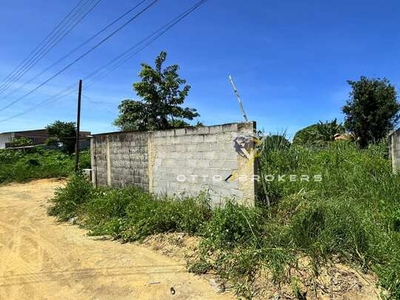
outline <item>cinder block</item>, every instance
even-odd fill
[[[191,143],[193,144],[188,144],[186,147],[186,151],[192,152],[197,151],[198,151],[198,147],[197,144]]]
[[[217,141],[217,137],[216,135],[212,135],[208,134],[210,135],[204,135],[204,142],[209,143],[216,143]]]
[[[191,138],[193,144],[205,143],[204,142],[205,135],[195,135],[197,136],[193,136],[192,139]]]
[[[209,127],[209,133],[212,134],[218,134],[223,132],[223,129],[221,125],[216,125],[218,126],[213,126]]]
[[[182,136],[186,135],[186,129],[184,128],[180,129],[175,129],[175,136]]]
[[[171,144],[180,144],[181,142],[181,136],[174,136],[176,137],[171,137],[170,142],[171,140]]]
[[[224,169],[232,170],[236,170],[238,168],[238,164],[237,160],[228,160],[223,162],[222,167]]]
[[[190,167],[196,167],[197,165],[197,160],[191,159],[190,159],[186,161],[187,166]]]
[[[210,162],[207,160],[197,160],[196,162],[196,166],[199,168],[208,169],[210,166]]]
[[[237,132],[238,130],[238,124],[234,123],[232,124],[228,124],[222,125],[222,131],[225,132],[233,132],[231,131]]]
[[[203,159],[208,161],[215,160],[217,157],[217,153],[218,152],[210,150],[212,151],[204,152],[202,154]]]
[[[203,152],[209,152],[211,149],[212,151],[211,146],[209,143],[200,143],[198,144],[197,145],[198,151]]]
[[[187,146],[183,144],[177,144],[176,146],[175,144],[175,148],[174,150],[178,152],[183,153],[187,151]]]

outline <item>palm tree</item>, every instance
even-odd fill
[[[317,124],[316,128],[317,132],[317,141],[320,142],[324,143],[332,141],[335,141],[335,135],[339,134],[343,134],[345,130],[342,124],[337,122],[337,121],[336,117],[333,121],[329,122],[325,122],[325,123],[321,121]]]

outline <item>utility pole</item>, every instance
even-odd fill
[[[243,105],[240,95],[238,91],[231,75],[229,75],[229,79],[231,83],[238,100],[241,111],[245,120],[245,122],[248,122],[248,119],[245,111]]]
[[[80,134],[80,122],[81,108],[82,88],[82,80],[80,80],[79,83],[78,96],[77,115],[77,124],[76,135],[75,154],[75,172],[78,172],[79,168],[79,154],[80,146],[79,148]]]

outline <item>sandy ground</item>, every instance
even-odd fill
[[[185,265],[142,246],[129,244],[123,245],[117,242],[96,240],[87,236],[85,231],[68,224],[57,224],[54,219],[46,215],[46,202],[53,194],[54,189],[62,184],[54,180],[40,180],[25,184],[13,184],[0,187],[0,299],[14,300],[31,299],[69,299],[73,300],[88,299],[94,300],[147,299],[235,299],[231,294],[217,294],[207,280],[185,272]],[[176,292],[173,296],[170,291],[172,286]]]

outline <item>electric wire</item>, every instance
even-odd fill
[[[4,98],[9,97],[13,95],[20,89],[31,83],[37,78],[39,77],[64,60],[69,57],[76,52],[81,48],[87,44],[92,41],[114,25],[132,12],[136,9],[142,4],[148,0],[142,0],[142,1],[133,7],[113,21],[90,38],[82,43],[71,51],[50,65],[49,66],[26,82],[22,84],[16,89],[12,92],[5,96],[2,97]]]
[[[102,0],[86,0],[82,7],[78,8],[79,5],[85,1],[83,0],[71,12],[63,20],[39,45],[35,50],[31,52],[25,60],[5,78],[0,86],[0,95],[11,87],[40,61],[72,31]],[[89,3],[88,11],[85,12],[85,6]],[[75,13],[72,12],[77,9]],[[68,24],[72,22],[72,24]]]
[[[121,54],[105,65],[88,75],[84,80],[89,80],[89,85],[85,84],[85,88],[89,87],[108,75],[134,56],[159,38],[193,12],[209,0],[201,0],[180,15],[164,25],[150,35]],[[27,109],[15,115],[0,120],[1,123],[8,121],[48,105],[64,98],[75,92],[75,83],[51,98]],[[95,76],[103,70],[106,70],[101,76],[93,77]],[[111,64],[112,68],[107,69]],[[138,49],[137,47],[141,45]],[[94,77],[91,81],[90,79]]]
[[[155,0],[148,5],[138,13],[102,40],[90,49],[81,55],[79,57],[52,76],[27,93],[8,104],[0,109],[0,112],[8,108],[29,96],[30,95],[67,70],[75,64],[81,60],[100,46],[132,22],[159,1]]]

